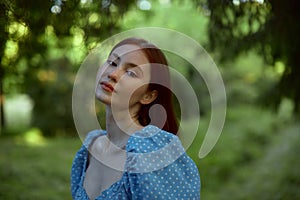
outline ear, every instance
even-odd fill
[[[155,100],[157,98],[158,94],[157,90],[152,90],[154,91],[149,91],[144,94],[139,102],[144,105],[149,104]]]

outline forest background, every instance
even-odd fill
[[[184,62],[177,66],[177,70],[182,72],[191,83],[198,96],[201,109],[201,120],[197,136],[187,152],[197,164],[201,176],[202,186],[202,199],[273,199],[300,199],[300,161],[297,156],[300,152],[300,127],[299,123],[300,105],[300,57],[299,53],[300,13],[295,0],[286,1],[276,0],[228,0],[224,1],[208,0],[141,0],[133,1],[111,0],[58,0],[48,1],[16,0],[5,0],[0,2],[0,117],[1,121],[0,146],[0,199],[71,199],[69,184],[70,168],[74,154],[81,145],[72,117],[72,90],[76,74],[83,61],[90,51],[103,41],[113,35],[133,28],[154,26],[171,29],[186,34],[203,46],[216,63],[222,75],[226,89],[227,101],[227,113],[224,128],[218,142],[210,154],[201,160],[197,155],[211,117],[210,108],[210,97],[205,85],[189,64]]]

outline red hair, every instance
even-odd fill
[[[168,67],[168,63],[166,57],[160,49],[154,45],[143,39],[133,38],[128,38],[123,40],[114,46],[111,52],[118,47],[125,45],[135,45],[139,47],[149,61],[151,67],[150,72],[150,82],[148,86],[148,90],[151,91],[156,90],[158,94],[157,98],[152,102],[150,104],[142,105],[140,110],[138,114],[139,118],[138,119],[141,125],[145,126],[150,124],[156,125],[155,120],[162,118],[161,113],[153,113],[152,117],[153,121],[152,122],[149,116],[149,111],[152,105],[158,104],[164,108],[167,115],[162,129],[171,133],[177,134],[178,128],[177,120],[175,115],[172,98],[172,92],[170,89],[170,75]]]

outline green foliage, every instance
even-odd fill
[[[297,145],[299,142],[299,126],[292,123],[288,122],[286,118],[275,117],[272,112],[260,109],[254,106],[246,105],[228,108],[227,120],[222,134],[213,150],[207,157],[200,159],[197,157],[209,121],[207,117],[202,118],[200,129],[188,152],[197,164],[200,172],[202,184],[202,199],[223,199],[295,199],[299,198],[299,193],[296,188],[299,186],[300,176],[299,172],[300,162],[296,160],[299,149]]]
[[[191,37],[202,45],[207,45],[208,40],[207,29],[208,22],[208,18],[203,15],[199,10],[195,9],[193,4],[189,1],[179,1],[171,2],[165,1],[163,4],[163,1],[151,1],[151,10],[143,11],[136,8],[128,11],[124,16],[122,26],[123,30],[140,27],[150,26],[166,28],[172,29],[186,34]]]
[[[49,11],[53,2],[45,4],[23,1],[5,1],[3,6],[7,9],[4,16],[8,19],[0,25],[6,30],[5,51],[2,55],[2,61],[3,79],[1,79],[5,94],[10,94],[14,91],[27,93],[33,101],[32,125],[40,127],[45,135],[51,136],[64,132],[68,134],[74,132],[71,110],[71,100],[72,84],[74,80],[74,74],[90,48],[92,48],[103,39],[118,31],[139,26],[160,26],[179,30],[204,43],[207,41],[206,27],[207,21],[197,10],[191,11],[193,5],[189,2],[162,5],[157,1],[152,3],[152,10],[148,11],[138,10],[131,1],[126,2],[114,1],[112,5],[102,5],[100,1],[91,3],[82,3],[75,1],[63,3],[61,13],[55,15]],[[175,65],[179,71],[189,76],[193,74],[186,62],[181,61]],[[119,20],[128,9],[129,13],[124,16],[124,22],[120,25]],[[156,13],[150,22],[149,15]],[[198,76],[192,79],[197,83]],[[173,58],[173,63],[179,61]],[[194,22],[199,26],[194,26]],[[190,30],[190,26],[195,27]],[[185,21],[192,22],[189,24]]]
[[[259,103],[262,95],[264,91],[275,84],[280,78],[276,71],[275,72],[272,68],[268,68],[261,57],[254,51],[241,54],[233,61],[229,61],[225,64],[222,64],[222,74],[224,82],[226,86],[227,101],[229,106],[235,106],[240,104],[244,105],[245,104]]]
[[[294,103],[294,111],[300,114],[300,79],[298,78],[300,73],[299,68],[300,63],[299,58],[298,47],[300,43],[299,35],[300,31],[300,25],[297,21],[299,18],[299,9],[297,0],[288,1],[274,0],[266,1],[262,3],[258,1],[246,1],[238,0],[221,2],[213,0],[207,0],[208,7],[210,11],[209,38],[211,48],[217,51],[219,58],[223,61],[231,60],[241,53],[253,49],[259,52],[265,59],[269,63],[273,65],[278,61],[284,63],[284,71],[281,75],[279,80],[273,86],[268,88],[264,91],[263,100],[264,105],[270,106],[274,108],[278,108],[282,99],[287,98],[291,99]],[[196,2],[202,2],[201,0]]]
[[[300,182],[299,178],[300,174],[299,170],[300,162],[296,159],[299,154],[299,149],[298,145],[300,141],[299,133],[300,127],[298,126],[292,126],[282,130],[274,136],[268,149],[264,150],[264,155],[255,163],[251,166],[246,166],[244,170],[241,172],[236,173],[234,179],[239,179],[240,183],[230,181],[228,184],[227,190],[222,190],[221,194],[232,194],[232,199],[298,199],[300,196],[299,190]]]
[[[73,82],[72,73],[70,71],[71,65],[66,58],[61,60],[56,60],[50,64],[51,68],[47,70],[47,68],[42,69],[37,72],[36,76],[33,77],[27,76],[33,79],[26,83],[29,84],[25,86],[32,89],[28,93],[31,98],[35,100],[34,105],[34,109],[32,115],[32,121],[35,126],[40,127],[44,134],[50,136],[56,135],[59,133],[74,133],[73,121],[72,114],[72,92]],[[36,87],[37,84],[41,87]]]
[[[300,176],[299,171],[300,163],[297,158],[299,154],[299,126],[292,123],[291,108],[299,102],[299,74],[298,65],[299,23],[294,23],[300,12],[296,12],[295,0],[287,2],[276,0],[261,4],[255,1],[226,1],[200,0],[188,1],[151,1],[151,10],[139,10],[134,1],[113,1],[113,5],[102,5],[102,1],[63,1],[61,13],[55,15],[49,11],[54,2],[18,1],[5,0],[0,2],[0,54],[1,58],[0,75],[0,87],[8,95],[6,108],[8,131],[18,134],[13,138],[0,137],[0,149],[2,153],[0,157],[0,199],[71,199],[69,188],[69,178],[71,163],[76,150],[80,147],[80,139],[59,138],[45,139],[44,135],[50,136],[75,135],[71,111],[71,93],[76,71],[89,50],[102,40],[119,31],[146,26],[157,26],[177,30],[190,36],[205,47],[211,47],[215,50],[211,55],[219,61],[224,61],[220,70],[224,79],[228,101],[228,109],[226,122],[223,133],[212,152],[201,161],[197,156],[210,120],[210,99],[205,86],[195,70],[184,60],[170,52],[166,52],[172,66],[186,76],[197,92],[201,108],[205,113],[201,115],[199,131],[188,152],[198,166],[202,182],[202,199],[299,199]],[[27,113],[24,96],[16,103],[12,94],[21,92],[29,95],[34,107],[32,113]],[[257,100],[263,97],[264,93],[267,104],[279,106],[278,115],[258,106]],[[104,108],[96,105],[100,123],[104,127]],[[29,120],[32,116],[33,126],[38,128],[30,128]],[[188,143],[190,138],[182,137],[183,143]],[[191,127],[196,123],[190,118]]]
[[[102,5],[101,1],[93,2],[69,1],[62,4],[60,13],[56,14],[49,12],[55,2],[49,1],[45,2],[27,1],[7,1],[1,2],[1,18],[0,22],[1,32],[1,50],[0,55],[1,59],[0,72],[0,94],[1,98],[5,94],[11,94],[13,91],[18,92],[28,93],[34,102],[33,115],[33,124],[41,128],[45,134],[50,136],[63,131],[69,133],[74,131],[71,110],[71,100],[72,86],[74,79],[74,73],[78,68],[88,50],[93,47],[102,40],[114,33],[118,30],[118,20],[130,7],[132,1],[114,1],[114,5]],[[3,101],[0,101],[1,123],[1,128],[4,124],[3,107]]]

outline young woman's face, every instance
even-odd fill
[[[143,52],[138,46],[132,45],[122,45],[111,52],[106,62],[98,73],[98,83],[96,87],[96,98],[107,105],[112,105],[117,106],[121,108],[128,108],[135,106],[139,104],[141,100],[147,92],[147,86],[150,80],[150,69],[149,62]]]

